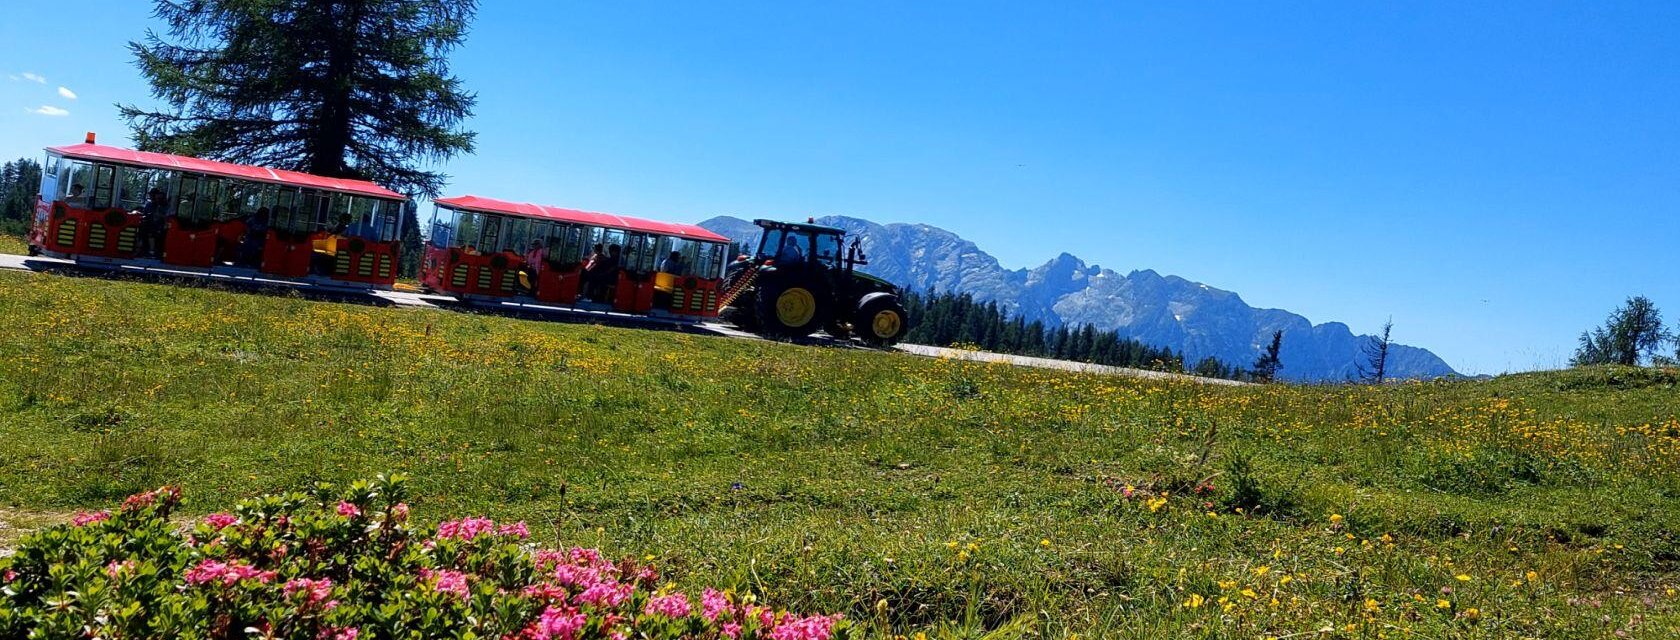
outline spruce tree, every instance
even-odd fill
[[[371,180],[405,193],[437,196],[447,176],[427,169],[431,164],[473,150],[474,134],[461,128],[476,100],[448,70],[446,54],[462,42],[477,2],[467,0],[157,0],[155,14],[168,25],[168,38],[149,31],[144,42],[129,43],[138,68],[166,109],[149,110],[130,105],[120,107],[140,148],[309,172],[317,175]]]
[[[1253,377],[1257,382],[1268,383],[1273,381],[1278,370],[1282,368],[1280,356],[1282,332],[1279,330],[1274,332],[1270,343],[1253,365]]]

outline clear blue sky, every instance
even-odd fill
[[[1368,333],[1392,315],[1398,341],[1430,347],[1463,372],[1484,373],[1563,365],[1578,334],[1630,294],[1645,294],[1680,319],[1680,3],[1245,3],[700,3],[485,1],[468,44],[454,56],[454,69],[478,95],[479,153],[448,162],[452,191],[687,221],[723,214],[793,218],[830,213],[941,226],[970,238],[1010,267],[1034,266],[1064,250],[1118,271],[1151,268],[1238,292],[1252,305],[1291,309],[1316,322],[1339,320]],[[126,0],[76,4],[16,3],[0,31],[0,156],[32,155],[96,129],[108,143],[128,143],[112,103],[149,101],[123,46],[151,24],[148,3]]]

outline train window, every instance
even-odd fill
[[[378,206],[376,199],[365,197],[355,197],[345,196],[349,202],[348,209],[349,218],[343,233],[347,235],[370,240],[379,240],[380,228],[376,217]]]
[[[584,227],[572,225],[556,225],[554,232],[547,245],[549,261],[565,268],[569,268],[582,260],[585,249],[584,245],[586,237]]]
[[[624,270],[635,272],[649,272],[654,270],[656,263],[654,237],[647,234],[635,233],[626,235],[621,256],[621,265]]]
[[[94,165],[92,193],[89,202],[89,208],[96,209],[101,209],[115,206],[116,186],[116,170],[114,166],[101,164]]]
[[[331,198],[331,208],[328,216],[322,222],[327,229],[337,232],[341,232],[352,223],[353,218],[350,212],[352,198],[346,194],[338,193],[333,193],[322,196]]]
[[[387,242],[400,241],[404,232],[404,223],[407,219],[407,214],[412,204],[406,201],[396,201],[386,200],[381,202],[380,213],[382,221],[381,240]]]
[[[176,190],[176,202],[175,211],[176,217],[188,220],[193,220],[196,213],[201,183],[200,177],[196,175],[180,175]]]
[[[251,198],[261,194],[254,185],[235,180],[225,179],[221,181],[222,187],[222,192],[218,201],[220,205],[217,209],[215,219],[219,221],[237,219],[255,209],[247,209],[248,202]]]
[[[129,210],[138,210],[144,207],[148,199],[149,192],[155,187],[167,189],[167,172],[156,170],[131,167],[122,167],[121,178],[120,206]]]
[[[448,248],[455,239],[455,226],[456,210],[434,205],[434,209],[429,221],[429,225],[425,239],[427,243],[435,247]]]
[[[497,251],[511,251],[521,254],[529,245],[528,239],[530,236],[530,220],[525,218],[508,217],[501,219],[502,235]]]
[[[44,165],[44,174],[56,176],[60,172],[61,156],[49,154]]]
[[[65,178],[60,180],[58,199],[65,200],[70,206],[79,207],[86,207],[90,194],[89,190],[93,175],[93,164],[84,162],[70,162],[65,170]]]

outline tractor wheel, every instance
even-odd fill
[[[805,337],[827,324],[832,314],[832,299],[826,290],[803,283],[794,282],[785,284],[777,283],[761,287],[758,292],[756,308],[760,329],[769,334],[787,337]]]
[[[853,316],[853,326],[856,332],[866,343],[876,346],[889,346],[896,343],[908,329],[907,315],[900,303],[894,297],[879,297],[864,302]]]

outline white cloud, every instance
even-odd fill
[[[59,95],[67,99],[73,100],[77,99],[77,94],[65,87],[61,86],[57,90]]]
[[[60,117],[67,116],[71,113],[65,109],[48,105],[44,105],[38,108],[27,110],[31,113],[53,117]]]
[[[44,77],[38,74],[31,72],[25,72],[21,74],[23,79],[29,80],[38,83],[44,84],[46,81]]]

